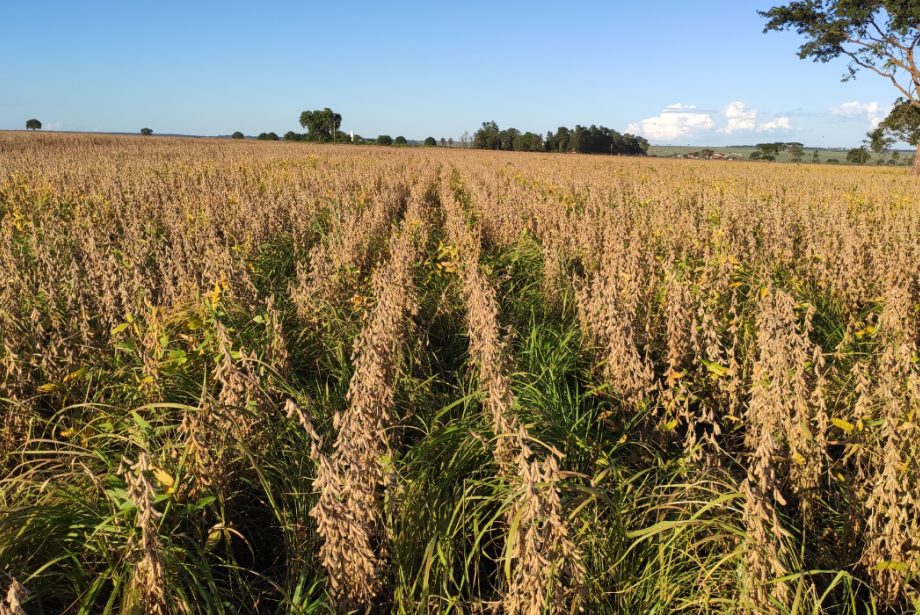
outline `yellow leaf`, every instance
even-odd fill
[[[205,551],[209,551],[216,547],[220,540],[222,534],[221,530],[217,529],[210,532],[207,538],[205,546]]]
[[[58,388],[58,385],[54,383],[50,383],[48,384],[40,385],[37,389],[42,392],[52,392]]]
[[[628,436],[624,435],[620,438],[619,443],[621,444],[625,443],[627,441],[627,437]]]
[[[791,458],[796,464],[800,465],[804,465],[806,460],[805,459],[801,454],[797,453],[796,453],[791,456]]]
[[[677,426],[678,422],[676,419],[674,419],[665,424],[662,429],[665,432],[669,432],[671,431]]]
[[[79,369],[65,376],[63,379],[64,382],[68,382],[72,380],[77,380],[81,378],[86,372],[85,368],[79,368]]]
[[[847,421],[837,418],[832,418],[831,421],[834,425],[848,433],[850,433],[854,430],[855,426]]]
[[[162,469],[155,466],[152,471],[158,482],[165,487],[169,488],[173,486],[174,480],[169,473]]]
[[[856,452],[862,448],[862,445],[858,444],[847,445],[848,449],[846,453],[843,458],[843,460],[846,460]]]
[[[760,291],[760,297],[763,298],[767,295],[768,292],[766,287],[762,287]]]
[[[111,335],[115,335],[123,331],[128,328],[129,324],[127,323],[122,323],[122,324],[115,326],[111,331]]]

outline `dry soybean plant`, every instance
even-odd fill
[[[920,238],[920,195],[913,180],[897,169],[188,139],[3,133],[0,137],[0,563],[5,580],[0,613],[343,613],[347,612],[660,613],[903,613],[920,609],[920,374],[918,370]]]

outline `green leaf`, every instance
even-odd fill
[[[908,564],[902,562],[896,561],[885,561],[873,566],[872,570],[894,570],[902,572],[909,572],[910,568],[909,568]]]
[[[145,420],[135,411],[131,411],[131,414],[138,426],[144,431],[150,430],[153,427]]]
[[[505,561],[504,566],[506,578],[510,583],[511,579],[511,570],[512,556],[514,549],[515,542],[517,539],[518,528],[522,516],[526,509],[526,506],[522,506],[515,516],[511,525],[505,547]]]

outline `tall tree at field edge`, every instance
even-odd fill
[[[902,101],[920,110],[920,69],[914,52],[920,32],[920,23],[915,2],[900,0],[794,0],[783,6],[774,7],[758,13],[768,20],[763,32],[792,30],[805,37],[807,41],[799,47],[798,56],[824,62],[844,56],[849,60],[843,81],[855,79],[858,70],[865,69],[886,79],[903,95]],[[920,156],[915,156],[911,171],[912,176],[920,174]]]

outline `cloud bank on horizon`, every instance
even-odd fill
[[[741,101],[727,103],[719,112],[698,110],[696,105],[677,103],[665,106],[659,115],[643,119],[627,126],[626,132],[642,136],[653,142],[666,142],[707,137],[733,136],[738,137],[748,136],[762,138],[764,133],[789,138],[794,136],[798,127],[793,126],[788,115],[763,113]],[[875,128],[890,112],[892,106],[882,107],[877,102],[865,103],[854,101],[830,107],[825,115],[831,121],[854,121],[868,124],[869,128]]]
[[[860,119],[864,118],[870,123],[873,128],[877,127],[881,121],[885,118],[892,109],[891,105],[882,107],[876,102],[861,104],[857,101],[853,101],[832,107],[830,110],[832,114],[841,118],[852,119]]]

